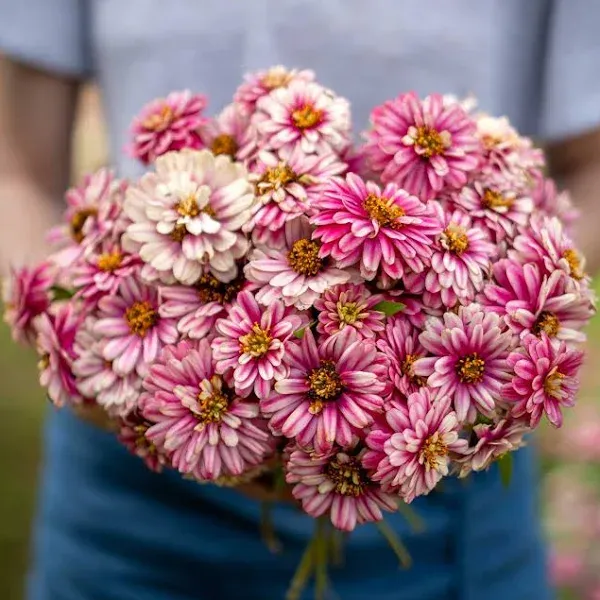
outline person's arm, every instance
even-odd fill
[[[63,208],[62,197],[68,184],[71,159],[71,139],[79,84],[74,80],[37,70],[5,57],[0,57],[0,208],[2,216],[0,223],[0,272],[6,273],[10,264],[20,264],[44,257],[46,250],[44,236],[49,226],[56,222]]]

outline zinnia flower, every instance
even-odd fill
[[[558,217],[567,231],[570,231],[573,225],[580,217],[580,211],[574,207],[569,191],[564,190],[559,193],[555,182],[549,178],[545,178],[542,174],[538,174],[535,178],[531,195],[535,209],[540,212],[551,217],[554,216]]]
[[[207,120],[202,114],[207,104],[207,100],[205,96],[185,91],[171,92],[166,98],[156,99],[144,106],[140,114],[135,117],[132,126],[132,146],[130,150],[132,156],[145,164],[152,163],[160,156],[170,151],[177,151],[185,148],[192,149],[198,149],[204,147],[199,129]]]
[[[205,123],[201,131],[204,144],[215,156],[220,155],[226,155],[233,159],[237,159],[238,151],[246,142],[250,121],[250,112],[242,105],[233,103],[226,106],[216,118]]]
[[[373,338],[384,329],[385,314],[373,308],[384,299],[381,294],[372,294],[364,285],[352,284],[341,284],[328,289],[314,302],[314,307],[319,313],[317,331],[322,334],[333,335],[348,327],[354,329],[360,338]]]
[[[574,406],[576,393],[579,387],[578,372],[583,362],[583,352],[569,347],[563,342],[554,342],[544,333],[539,338],[533,335],[526,336],[523,340],[523,348],[511,353],[508,360],[514,372],[511,382],[504,387],[502,398],[514,404],[512,412],[515,417],[526,417],[531,428],[537,427],[544,413],[552,425],[560,427],[563,421],[562,408]]]
[[[460,424],[456,414],[451,409],[449,396],[443,393],[437,394],[426,387],[408,396],[406,405],[395,403],[387,408],[384,422],[379,421],[367,435],[366,444],[369,449],[363,459],[363,465],[373,471],[372,480],[380,483],[385,491],[397,493],[405,502],[410,503],[417,497],[428,494],[450,470],[451,458],[465,452],[467,441],[459,438]]]
[[[382,509],[393,513],[397,508],[397,499],[381,490],[380,486],[372,482],[367,472],[360,463],[364,450],[357,452],[335,448],[329,453],[321,457],[315,457],[305,450],[296,447],[291,453],[286,466],[286,481],[293,485],[293,496],[301,502],[304,511],[315,518],[328,514],[334,527],[343,531],[353,531],[357,524],[383,520]]]
[[[290,369],[288,377],[275,383],[275,393],[261,402],[261,409],[265,415],[270,416],[270,427],[275,434],[295,439],[298,444],[306,448],[312,448],[319,454],[330,453],[335,443],[346,448],[353,443],[356,433],[372,423],[375,414],[383,412],[384,399],[389,393],[387,378],[387,361],[377,350],[374,343],[368,340],[361,340],[353,329],[346,328],[318,346],[311,330],[306,330],[301,341],[289,346],[284,357]]]
[[[159,317],[157,289],[143,284],[134,278],[130,277],[121,281],[116,295],[105,296],[98,301],[97,320],[93,327],[93,334],[107,339],[103,349],[104,359],[112,362],[113,368],[118,374],[125,375],[135,372],[143,378],[149,367],[157,358],[163,345],[174,343],[178,337],[174,320]]]
[[[282,300],[287,305],[293,305],[302,310],[311,307],[320,295],[331,286],[349,281],[351,274],[331,265],[330,261],[320,256],[321,244],[311,238],[311,229],[306,219],[300,218],[287,223],[285,230],[285,248],[279,249],[265,247],[256,249],[249,256],[249,261],[244,270],[247,280],[260,287],[256,295],[257,301],[268,306],[273,300]]]
[[[334,178],[317,201],[312,202],[315,215],[310,221],[316,226],[313,238],[321,240],[320,257],[331,256],[341,268],[359,264],[362,278],[373,280],[379,270],[393,279],[401,279],[406,268],[419,273],[429,264],[434,236],[441,232],[440,226],[428,205],[393,184],[388,184],[382,191],[375,183],[365,182],[355,174],[349,173],[345,179]]]
[[[462,422],[474,422],[478,411],[487,416],[492,416],[501,395],[503,383],[510,377],[507,360],[512,340],[511,332],[505,331],[499,315],[485,311],[478,303],[459,307],[457,313],[447,311],[441,319],[433,317],[427,321],[425,330],[418,339],[429,356],[417,360],[413,365],[414,373],[427,378],[428,385],[438,390],[440,396],[452,397],[458,420]]]
[[[372,169],[380,175],[383,183],[395,183],[423,200],[433,198],[435,194],[445,188],[461,188],[467,181],[468,175],[479,166],[482,151],[476,135],[476,124],[458,102],[444,102],[442,95],[434,94],[421,101],[414,93],[407,93],[376,107],[371,114],[371,129],[365,134],[367,141],[364,150]]]
[[[146,438],[160,450],[169,454],[173,467],[184,473],[192,474],[199,480],[214,480],[223,475],[241,475],[245,470],[262,462],[273,450],[273,440],[268,434],[256,401],[242,400],[233,393],[220,376],[215,373],[210,343],[205,339],[195,344],[185,340],[174,346],[168,346],[150,369],[149,376],[143,381],[146,392],[141,403],[142,414],[152,425],[146,432]]]
[[[170,153],[156,160],[156,173],[145,174],[138,184],[131,186],[128,190],[124,208],[132,223],[127,230],[127,238],[133,242],[132,251],[138,250],[141,258],[159,272],[172,273],[179,282],[189,285],[194,284],[203,273],[205,265],[217,279],[226,282],[233,280],[237,274],[236,260],[244,256],[249,244],[240,229],[250,219],[254,196],[244,167],[225,156],[215,156],[206,150]]]
[[[56,280],[56,269],[48,260],[31,267],[24,267],[11,270],[11,274],[2,283],[2,298],[5,307],[4,320],[10,328],[13,340],[22,344],[33,344],[37,333],[34,324],[34,319],[39,315],[47,311],[50,305],[50,291]]]
[[[283,361],[291,336],[308,320],[293,309],[287,307],[280,301],[271,302],[267,308],[261,307],[250,292],[240,292],[235,301],[227,311],[227,316],[216,321],[217,336],[212,343],[216,372],[220,374],[232,374],[235,393],[245,398],[253,392],[260,399],[266,399],[271,392],[273,382],[287,376],[288,368]]]

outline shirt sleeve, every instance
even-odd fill
[[[600,63],[600,36],[598,26],[600,22],[600,0],[552,0],[548,23],[545,55],[543,71],[539,120],[539,135],[544,140],[559,140],[579,134],[600,126],[600,78],[598,70]]]
[[[0,0],[0,52],[24,63],[61,75],[82,79],[89,77],[92,71],[87,0]]]

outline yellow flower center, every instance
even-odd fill
[[[557,316],[553,313],[549,311],[542,311],[539,315],[532,327],[532,331],[536,336],[540,337],[542,332],[544,332],[550,337],[556,337],[560,327],[560,322]]]
[[[155,326],[158,320],[158,314],[150,302],[146,301],[134,302],[125,312],[125,319],[129,326],[131,333],[143,338],[151,328]]]
[[[339,457],[335,457],[327,464],[326,471],[326,475],[335,485],[335,493],[345,496],[359,497],[364,491],[369,482],[367,474],[356,457],[348,457],[348,461],[342,461]]]
[[[207,273],[201,276],[195,285],[199,298],[203,303],[214,302],[221,304],[227,303],[232,301],[240,290],[244,282],[243,278],[238,278],[228,283],[221,282],[212,275]]]
[[[289,265],[296,273],[307,276],[316,276],[322,269],[324,265],[323,260],[319,257],[320,243],[304,238],[293,243],[292,247],[287,256]]]
[[[215,375],[208,382],[204,382],[198,395],[198,411],[196,416],[199,421],[204,424],[221,422],[223,415],[227,412],[229,405],[229,397],[222,388],[222,381],[219,376]]]
[[[456,362],[456,372],[459,378],[462,383],[472,384],[481,382],[485,371],[485,361],[479,357],[477,353],[473,353],[462,357]]]
[[[163,131],[169,127],[173,121],[174,117],[173,110],[166,103],[156,112],[150,115],[143,121],[142,125],[145,129],[156,132]]]
[[[213,141],[211,146],[211,150],[214,155],[227,155],[233,158],[237,152],[238,148],[238,144],[232,136],[226,134],[222,134],[215,137]]]
[[[583,279],[584,273],[582,267],[582,262],[578,252],[574,249],[566,249],[562,255],[568,263],[569,267],[570,274],[574,279],[579,280]]]
[[[346,325],[350,325],[354,323],[358,320],[361,313],[361,307],[356,303],[352,302],[344,304],[338,301],[337,306],[337,311],[340,323]]]
[[[42,371],[46,370],[50,365],[50,357],[48,353],[44,353],[40,358],[40,359],[37,364],[38,370]]]
[[[443,233],[441,238],[442,244],[449,251],[459,256],[463,254],[469,248],[469,240],[465,229],[455,224],[450,224]]]
[[[189,217],[193,218],[197,216],[201,213],[205,213],[212,217],[215,217],[215,212],[209,204],[208,204],[202,208],[199,207],[196,194],[189,194],[176,203],[174,209],[183,217]]]
[[[317,126],[322,122],[323,114],[321,110],[316,110],[313,106],[306,104],[301,108],[297,109],[292,112],[292,120],[295,126],[300,129],[308,129]]]
[[[369,194],[363,202],[363,207],[366,211],[371,219],[377,221],[381,227],[390,227],[393,229],[398,229],[402,227],[402,224],[396,220],[405,215],[404,209],[398,206],[390,199],[373,194]]]
[[[419,355],[415,354],[407,354],[404,359],[400,366],[401,373],[410,380],[410,382],[417,386],[422,387],[426,384],[426,378],[419,376],[414,373],[414,365],[415,361],[419,359]]]
[[[286,86],[290,82],[292,78],[292,74],[284,70],[280,69],[270,69],[266,74],[261,81],[262,84],[266,89],[271,90],[282,87]]]
[[[483,207],[490,210],[505,209],[510,209],[512,206],[514,201],[512,198],[504,196],[501,192],[489,188],[485,188],[481,201]]]
[[[438,155],[443,155],[449,144],[448,134],[442,134],[433,128],[426,126],[417,127],[416,134],[414,138],[414,144],[423,150],[421,155],[427,158]]]
[[[86,209],[82,209],[76,212],[72,217],[70,223],[70,230],[72,238],[78,243],[82,242],[84,238],[83,229],[88,218],[97,216],[97,209],[93,208],[88,208]]]
[[[101,271],[108,272],[113,272],[118,269],[121,265],[123,260],[123,256],[119,250],[114,250],[114,251],[106,253],[101,254],[98,258],[97,262],[97,266]]]
[[[272,339],[268,330],[262,329],[258,323],[254,323],[249,333],[239,338],[240,351],[255,358],[259,358],[265,355],[269,350]]]
[[[560,398],[562,389],[562,383],[565,378],[564,374],[558,371],[553,371],[547,375],[544,381],[543,388],[545,393],[549,396],[556,398]]]
[[[183,224],[176,224],[174,228],[169,235],[172,240],[180,244],[187,235],[187,227]]]
[[[134,443],[136,448],[141,450],[145,450],[148,454],[153,455],[157,453],[157,449],[154,443],[150,442],[146,436],[146,433],[150,426],[150,423],[146,422],[145,423],[136,425],[133,428],[133,430],[136,435]]]
[[[298,176],[286,163],[282,162],[275,167],[268,168],[258,183],[259,193],[262,191],[261,188],[271,188],[278,189],[290,183],[295,182],[298,178]]]
[[[436,470],[440,468],[445,463],[445,459],[449,451],[447,446],[438,432],[436,432],[426,439],[421,449],[421,457],[427,469]]]
[[[338,398],[343,390],[343,385],[340,377],[336,370],[334,362],[329,360],[323,360],[317,368],[311,370],[307,376],[307,383],[309,387],[308,396],[311,400],[311,404],[309,410],[312,414],[319,414],[323,408],[324,402],[332,401]]]

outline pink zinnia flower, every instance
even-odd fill
[[[319,454],[330,453],[335,442],[345,448],[353,443],[356,433],[373,422],[374,415],[382,412],[385,398],[389,392],[387,377],[387,362],[372,341],[360,339],[354,329],[346,328],[318,346],[311,330],[307,328],[301,341],[289,346],[285,355],[285,360],[290,368],[289,375],[275,384],[275,393],[261,402],[261,409],[265,415],[270,416],[270,426],[275,434],[295,439],[304,448],[313,448]]]
[[[286,466],[286,481],[293,486],[293,496],[301,502],[304,511],[315,518],[328,514],[334,527],[343,531],[353,531],[357,524],[380,521],[384,518],[381,511],[394,512],[397,508],[397,498],[383,492],[378,484],[373,483],[360,461],[365,449],[358,453],[345,451],[337,447],[323,457],[315,457],[305,450],[296,447],[291,453]]]
[[[384,422],[378,422],[366,437],[366,443],[369,450],[364,456],[363,465],[373,471],[372,480],[381,483],[384,490],[397,493],[405,502],[410,503],[418,496],[427,494],[450,472],[451,458],[464,452],[468,442],[459,438],[460,424],[456,414],[451,409],[449,395],[436,394],[426,387],[408,396],[406,405],[395,403],[387,408]]]
[[[215,156],[224,154],[233,159],[237,157],[239,149],[246,143],[246,139],[249,134],[250,112],[242,105],[233,103],[226,106],[216,118],[205,123],[201,131],[204,144]]]
[[[503,383],[510,377],[507,360],[512,340],[511,332],[505,331],[499,315],[485,311],[478,303],[459,307],[457,313],[451,312],[445,313],[442,318],[432,318],[427,321],[425,330],[419,337],[420,343],[430,356],[418,359],[413,366],[415,374],[426,377],[428,385],[439,390],[439,395],[452,397],[459,422],[475,420],[478,411],[487,416],[493,416],[497,401],[501,398]]]
[[[350,280],[351,274],[336,267],[320,256],[321,244],[311,238],[312,232],[307,220],[302,218],[287,222],[285,230],[285,248],[279,249],[266,247],[255,249],[249,256],[249,261],[244,270],[246,278],[260,288],[255,297],[261,303],[267,305],[276,300],[282,300],[287,305],[293,305],[302,310],[309,308],[325,290],[334,285],[344,283]]]
[[[283,359],[293,333],[309,320],[279,301],[271,302],[267,308],[261,307],[250,292],[240,292],[224,318],[217,320],[215,326],[218,335],[212,342],[216,373],[231,374],[236,394],[246,398],[253,392],[260,399],[265,399],[270,395],[273,383],[287,375],[288,368]]]
[[[116,295],[106,296],[100,299],[98,306],[97,320],[93,327],[93,334],[107,339],[103,349],[103,356],[107,361],[111,361],[116,372],[123,375],[135,372],[143,377],[151,364],[155,361],[163,345],[173,343],[179,338],[174,320],[159,317],[157,289],[143,284],[134,278],[130,277],[121,281]]]
[[[241,276],[227,283],[218,280],[209,273],[205,273],[193,286],[159,286],[159,296],[161,301],[158,314],[162,317],[177,320],[177,330],[183,335],[193,339],[201,339],[208,336],[213,330],[217,318],[225,315],[228,308],[241,290],[249,288],[249,284]]]
[[[534,177],[534,185],[531,194],[535,209],[551,217],[557,216],[569,232],[573,225],[580,217],[580,211],[574,206],[569,192],[564,190],[559,193],[555,181],[540,174]]]
[[[341,284],[328,289],[314,302],[314,308],[319,312],[317,330],[320,334],[333,335],[346,328],[351,328],[355,330],[359,337],[374,339],[378,333],[384,329],[385,314],[373,308],[385,298],[380,294],[372,294],[363,284]]]
[[[574,406],[576,393],[579,387],[578,372],[583,362],[583,352],[569,347],[563,342],[553,342],[548,335],[542,334],[540,338],[533,335],[526,336],[523,340],[523,348],[510,354],[508,361],[514,372],[512,379],[503,389],[503,399],[514,404],[512,412],[515,417],[525,416],[532,428],[537,427],[544,413],[552,425],[560,427],[563,421],[562,408]]]
[[[427,271],[425,278],[425,288],[432,294],[440,294],[444,305],[452,307],[459,301],[464,304],[472,302],[482,287],[491,265],[491,260],[496,256],[496,248],[489,240],[486,230],[473,226],[470,217],[462,211],[445,212],[439,204],[435,204],[443,229],[431,258],[431,269]]]
[[[266,70],[250,73],[245,75],[245,81],[239,86],[234,95],[234,101],[241,104],[249,111],[254,111],[258,100],[271,93],[275,89],[287,87],[292,81],[302,81],[309,82],[314,80],[315,76],[314,72],[310,70],[289,70],[282,66],[278,65]]]
[[[312,203],[320,194],[329,178],[340,174],[347,168],[334,153],[323,155],[306,155],[297,146],[290,154],[283,151],[276,153],[263,151],[258,155],[249,177],[254,186],[258,200],[254,217],[244,226],[244,230],[252,233],[255,244],[276,247],[284,246],[284,229],[285,223],[302,215],[312,215]]]
[[[381,176],[382,183],[395,183],[425,201],[444,188],[460,188],[467,182],[468,175],[479,166],[482,150],[476,136],[476,124],[458,102],[445,102],[442,96],[434,94],[421,101],[414,93],[407,93],[376,107],[371,114],[371,129],[365,134],[367,141],[364,150],[372,169]]]
[[[341,152],[350,145],[351,126],[349,101],[344,98],[337,96],[317,83],[300,80],[294,80],[284,87],[279,87],[257,101],[258,111],[253,119],[260,142],[260,146],[265,149],[282,149],[290,151],[297,146],[305,153],[327,154],[331,152]]]
[[[493,270],[494,282],[484,287],[481,299],[486,308],[503,316],[512,330],[519,334],[527,331],[539,336],[543,332],[552,337],[573,342],[585,342],[585,334],[581,331],[594,313],[594,308],[589,296],[574,290],[570,284],[570,278],[561,270],[554,271],[549,275],[544,275],[537,264],[521,264],[509,259],[503,259],[494,264]]]
[[[258,403],[240,399],[229,389],[221,377],[215,373],[210,343],[206,340],[202,340],[196,345],[184,340],[175,346],[168,346],[150,369],[148,376],[144,381],[146,392],[141,402],[142,415],[153,424],[146,432],[146,438],[160,450],[170,454],[172,465],[181,472],[192,474],[199,480],[214,480],[223,475],[241,475],[245,470],[262,462],[273,450],[273,441],[267,432],[264,420],[259,415]]]
[[[550,574],[553,584],[558,587],[569,586],[580,583],[580,579],[585,572],[585,557],[582,551],[579,553],[570,552],[570,553],[554,551],[551,555],[550,560]],[[597,596],[593,595],[586,600],[593,600],[600,599],[600,589]]]
[[[426,384],[426,378],[416,375],[414,371],[415,362],[427,354],[419,341],[420,328],[415,327],[404,314],[388,319],[383,332],[379,336],[377,343],[378,349],[384,353],[389,361],[389,376],[395,386],[402,394],[407,395],[417,391]]]
[[[316,226],[313,238],[321,240],[322,245],[320,253],[322,257],[331,256],[342,268],[359,264],[362,277],[372,280],[380,270],[392,279],[401,279],[406,269],[421,272],[429,263],[434,236],[440,233],[441,228],[429,206],[394,184],[389,184],[382,190],[374,183],[364,181],[355,174],[348,174],[345,179],[337,178],[332,180],[318,200],[313,201],[313,208],[316,214],[310,221]]]
[[[51,295],[51,288],[55,283],[57,274],[54,266],[49,262],[45,261],[37,265],[11,270],[11,274],[2,283],[2,298],[5,307],[4,320],[10,328],[13,340],[23,344],[33,344],[37,333],[33,323],[37,316],[47,311],[50,305]]]
[[[132,125],[132,145],[130,151],[131,155],[145,164],[153,162],[160,156],[170,151],[177,151],[185,148],[194,149],[202,148],[203,144],[199,129],[207,120],[202,114],[207,104],[207,100],[205,96],[185,90],[170,93],[166,98],[155,99],[143,107],[141,113],[134,118]]]
[[[40,384],[46,389],[49,399],[58,407],[70,404],[80,404],[85,401],[78,392],[72,368],[76,355],[74,344],[76,334],[81,324],[81,316],[77,311],[75,303],[62,303],[57,305],[53,311],[41,314],[36,320],[37,340],[37,351],[40,356],[38,365],[40,372]]]
[[[244,256],[248,249],[248,242],[240,230],[250,218],[254,195],[244,167],[225,156],[215,156],[207,150],[170,153],[156,160],[156,173],[145,174],[138,184],[131,186],[128,190],[124,208],[132,223],[127,229],[126,237],[133,243],[125,249],[139,252],[141,259],[160,272],[172,273],[178,281],[191,286],[203,273],[205,266],[219,280],[229,282],[237,276],[236,260]]]

